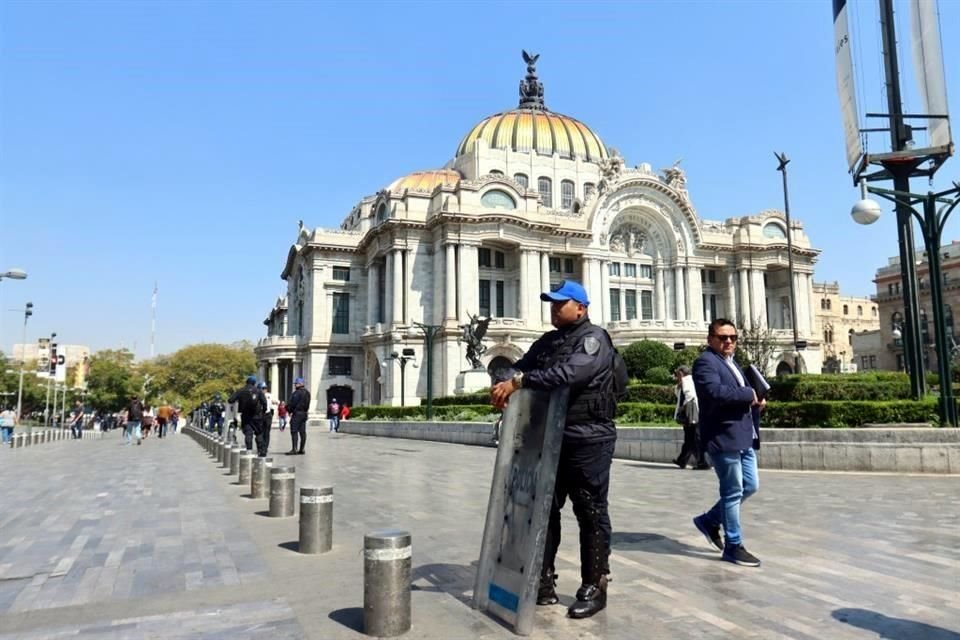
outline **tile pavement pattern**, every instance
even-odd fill
[[[179,436],[125,448],[115,440],[68,442],[0,458],[0,574],[0,638],[218,638],[223,637],[362,638],[362,533],[395,524],[413,533],[413,638],[509,638],[509,630],[469,608],[494,455],[492,449],[437,443],[326,434],[315,429],[308,440],[308,456],[276,458],[297,465],[297,485],[335,486],[335,550],[318,557],[295,553],[296,520],[262,517],[267,501],[253,501],[189,439]],[[629,461],[615,461],[610,495],[614,533],[609,608],[590,621],[566,620],[563,605],[539,609],[533,638],[876,638],[960,640],[960,477],[761,472],[761,490],[744,508],[745,542],[765,563],[757,570],[722,563],[689,522],[717,496],[713,474]],[[567,507],[559,562],[561,604],[568,606],[579,583],[576,524]],[[285,451],[285,434],[273,434],[274,450]]]

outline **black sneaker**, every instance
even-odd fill
[[[741,543],[736,545],[729,545],[724,548],[723,556],[723,560],[742,566],[755,567],[759,567],[761,563],[759,559],[745,549]]]
[[[555,588],[557,577],[555,574],[550,574],[541,576],[538,590],[537,605],[543,606],[557,604],[559,601]]]
[[[724,551],[724,544],[720,532],[720,526],[712,526],[707,523],[703,515],[694,518],[693,523],[697,529],[701,532],[710,544],[718,550]]]

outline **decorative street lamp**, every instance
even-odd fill
[[[26,279],[28,274],[25,270],[14,268],[0,274],[0,281],[4,278],[20,280]]]
[[[426,384],[427,397],[426,416],[426,420],[432,420],[433,416],[433,352],[434,340],[436,336],[443,327],[439,325],[429,325],[417,322],[412,323],[423,332],[425,343],[426,375],[427,379]]]
[[[401,407],[405,406],[405,369],[407,362],[415,360],[415,351],[411,348],[403,348],[402,353],[392,352],[388,359],[395,360],[400,364],[400,380],[401,388],[400,392],[401,398]],[[416,363],[413,364],[416,368]]]
[[[24,311],[24,321],[21,359],[19,377],[17,408],[17,419],[22,421],[22,396],[24,372],[24,368],[26,360],[26,336],[27,322],[29,317],[33,315],[33,302],[27,302]]]
[[[49,374],[50,364],[50,356],[54,354],[51,353],[55,347],[55,343],[53,341],[58,334],[52,331],[48,345],[48,362],[44,364],[47,371],[47,381],[46,398],[44,414],[44,426],[47,427],[50,416],[50,405],[51,383],[54,377],[54,375]],[[54,397],[54,407],[56,403],[56,399]]]
[[[779,163],[777,170],[782,173],[785,218],[786,222],[786,234],[788,254],[788,271],[790,296],[793,344],[795,356],[794,367],[796,373],[800,373],[800,341],[798,336],[797,315],[797,305],[796,286],[794,276],[794,266],[792,244],[792,233],[788,193],[787,171],[786,167],[790,161],[784,153],[774,153]]]
[[[951,361],[953,341],[948,334],[946,318],[944,313],[943,282],[940,251],[943,230],[951,213],[960,203],[960,182],[953,182],[953,188],[936,193],[932,192],[922,195],[896,190],[867,186],[866,191],[894,202],[898,211],[906,211],[915,217],[923,235],[929,270],[931,299],[940,385],[939,411],[942,422],[951,426],[958,426],[958,413],[952,386]],[[856,204],[852,213],[854,219],[863,224],[857,217],[858,209],[861,213],[866,208],[863,199]],[[919,213],[914,206],[922,203],[923,213]],[[938,209],[938,202],[943,205]],[[922,377],[922,369],[918,372]]]

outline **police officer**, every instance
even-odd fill
[[[207,408],[210,424],[210,430],[215,431],[218,435],[222,435],[222,431],[225,408],[221,398],[220,394],[216,394],[214,398],[209,404]]]
[[[264,451],[269,448],[274,412],[274,401],[271,394],[268,390],[268,386],[266,382],[260,381],[257,388],[260,389],[266,401],[266,409],[261,419],[261,425],[264,441]]]
[[[502,409],[511,393],[522,387],[549,390],[565,386],[569,387],[569,402],[543,559],[537,603],[541,605],[557,604],[555,562],[561,534],[560,514],[567,497],[571,500],[580,530],[581,586],[567,614],[572,618],[590,617],[605,608],[611,535],[612,531],[607,502],[611,464],[616,440],[614,419],[618,392],[626,388],[626,368],[606,332],[590,322],[587,312],[589,302],[585,289],[578,283],[567,279],[555,290],[541,294],[541,300],[551,302],[551,320],[556,329],[543,335],[514,366],[516,372],[510,379],[497,383],[492,390],[492,403]]]
[[[267,454],[267,446],[262,434],[261,419],[267,407],[267,403],[262,391],[257,388],[257,378],[251,375],[247,377],[245,386],[237,391],[228,399],[229,403],[238,403],[241,417],[241,426],[244,434],[246,451],[252,450],[254,437],[256,435],[256,441],[258,456],[264,458]]]
[[[292,448],[286,455],[304,455],[306,436],[306,427],[311,398],[309,391],[304,388],[304,380],[301,376],[294,380],[295,390],[287,402],[287,409],[290,415],[290,428],[292,443]]]

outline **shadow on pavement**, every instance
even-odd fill
[[[697,546],[692,546],[662,535],[653,533],[629,532],[615,532],[611,535],[611,548],[623,551],[639,551],[675,555],[683,555],[701,558],[715,558],[717,553],[711,553]]]
[[[278,547],[291,551],[295,552],[299,552],[299,542],[295,540],[295,541],[284,542],[279,544]]]
[[[358,632],[363,633],[363,607],[351,607],[332,611],[328,617],[332,620],[348,628]]]
[[[270,513],[269,510],[260,510],[262,511],[256,511],[254,515],[266,517],[270,517]]]
[[[411,576],[412,590],[447,593],[468,606],[472,606],[472,593],[476,574],[477,562],[473,561],[470,565],[448,564],[443,563],[425,564],[413,568]],[[430,586],[425,587],[415,584],[420,581],[426,581]]]
[[[851,608],[841,608],[833,611],[831,615],[838,621],[879,634],[880,638],[895,640],[960,640],[960,633],[924,623],[898,618],[889,617],[883,614],[865,609]]]

